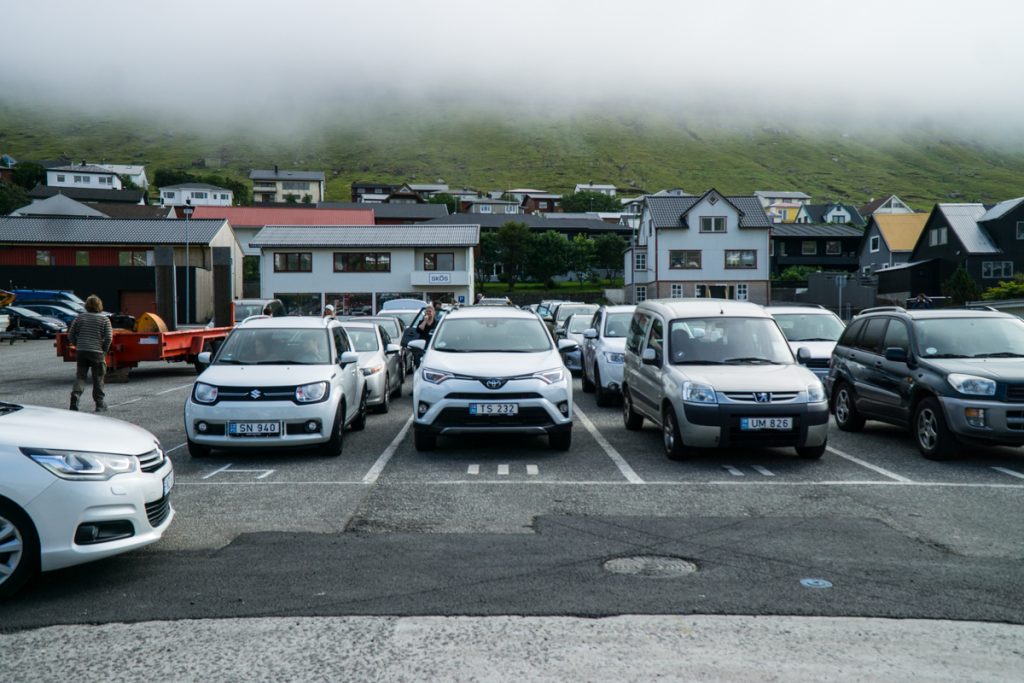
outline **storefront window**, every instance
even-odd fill
[[[325,293],[325,303],[334,304],[336,315],[372,315],[373,311],[373,293],[365,292],[367,293]]]
[[[396,299],[413,299],[423,301],[423,292],[378,292],[376,295],[376,310],[380,311],[385,302]]]
[[[273,297],[281,300],[288,315],[322,315],[321,297],[320,293],[274,293]]]

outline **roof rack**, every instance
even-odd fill
[[[857,315],[862,315],[868,313],[880,312],[887,311],[906,311],[906,309],[901,306],[896,305],[884,306],[874,307],[863,309]]]
[[[962,308],[969,310],[983,310],[996,312],[1000,312],[999,309],[989,305],[979,304],[965,304]]]
[[[824,310],[828,310],[824,305],[807,302],[778,302],[768,304],[767,307],[800,307],[815,308]]]

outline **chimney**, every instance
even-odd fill
[[[86,162],[85,160],[81,160],[80,164],[82,167],[86,166]]]
[[[278,166],[276,163],[274,166],[274,172],[275,176],[279,174]]]

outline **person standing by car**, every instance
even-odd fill
[[[437,325],[437,318],[434,306],[426,307],[423,319],[417,326],[417,331],[421,339],[428,341],[432,335]]]
[[[70,410],[79,410],[79,402],[89,371],[92,371],[93,393],[96,412],[107,412],[107,407],[104,400],[105,357],[112,343],[112,326],[109,317],[102,315],[103,307],[102,301],[97,295],[90,295],[85,302],[86,312],[78,315],[71,325],[68,334],[70,344],[76,348],[76,377],[71,394],[70,403]]]

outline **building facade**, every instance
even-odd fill
[[[325,200],[325,176],[324,172],[300,171],[282,171],[276,166],[270,170],[252,170],[248,176],[253,183],[253,203],[298,203],[315,204]]]

